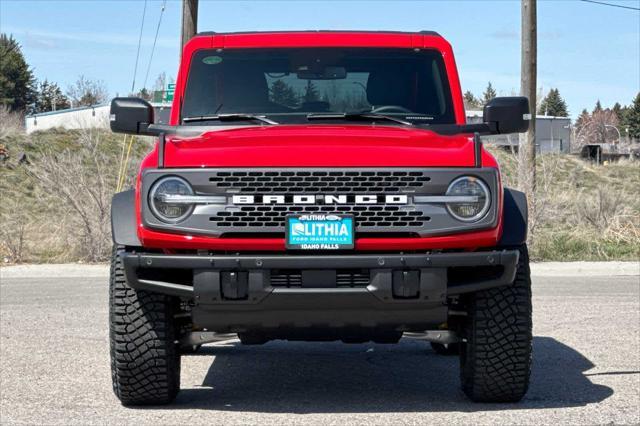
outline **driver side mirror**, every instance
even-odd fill
[[[489,125],[492,134],[498,134],[521,133],[528,130],[531,116],[530,115],[529,102],[527,97],[496,97],[490,101],[484,106],[483,113],[483,122]]]
[[[154,123],[154,111],[152,105],[143,99],[132,97],[118,97],[111,100],[110,115],[110,127],[112,131],[116,133],[135,134],[148,134],[148,127]]]

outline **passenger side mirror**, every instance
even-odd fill
[[[530,113],[528,97],[496,97],[490,101],[484,106],[483,113],[483,122],[489,125],[492,134],[500,134],[519,133],[527,131],[529,127]]]
[[[154,121],[154,111],[152,105],[143,99],[132,97],[118,97],[111,100],[110,115],[110,127],[112,131],[116,133],[135,134],[148,134],[148,128]]]

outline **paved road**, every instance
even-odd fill
[[[636,276],[564,277],[534,276],[534,364],[530,392],[520,404],[470,404],[458,389],[458,360],[437,355],[424,343],[404,339],[400,345],[312,343],[273,342],[259,347],[242,347],[236,340],[208,346],[199,354],[183,357],[182,390],[175,405],[169,408],[126,409],[120,406],[110,389],[107,331],[107,283],[100,273],[83,277],[62,277],[63,272],[52,267],[50,277],[3,277],[0,283],[0,424],[178,424],[182,423],[233,424],[430,424],[565,424],[640,423],[640,278]]]

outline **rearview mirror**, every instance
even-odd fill
[[[496,97],[490,101],[484,106],[483,113],[483,122],[488,124],[493,134],[500,134],[519,133],[527,131],[529,127],[530,114],[528,97]]]
[[[298,70],[297,74],[297,78],[307,80],[330,80],[345,79],[347,76],[347,72],[344,67],[332,66],[327,66],[322,68],[316,69],[311,69],[307,67],[302,67]]]
[[[119,97],[112,100],[110,110],[110,127],[112,131],[116,133],[137,134],[148,134],[147,129],[149,125],[153,124],[154,120],[154,111],[152,105],[143,99],[132,97]]]

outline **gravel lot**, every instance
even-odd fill
[[[457,359],[438,356],[424,343],[405,339],[398,345],[272,342],[260,347],[244,347],[234,340],[207,346],[200,354],[183,357],[182,389],[175,406],[139,409],[122,408],[111,391],[107,333],[107,283],[104,266],[65,266],[13,267],[0,269],[0,424],[267,424],[501,424],[640,424],[640,281],[637,264],[581,264],[536,265],[534,269],[534,361],[531,389],[521,404],[472,404],[459,391]]]

